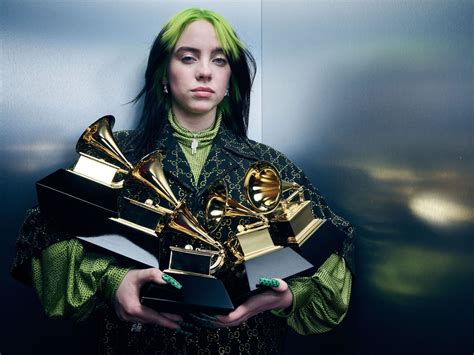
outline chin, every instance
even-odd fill
[[[209,106],[202,106],[190,108],[188,111],[194,114],[205,114],[213,110],[216,106],[211,106],[207,105]]]

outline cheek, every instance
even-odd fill
[[[176,90],[180,90],[180,87],[187,81],[186,78],[186,71],[178,68],[171,68],[168,75],[169,77],[169,82],[170,86]]]
[[[224,90],[228,88],[230,84],[230,71],[228,72],[224,72],[219,79],[220,79],[219,81],[221,88],[224,88]]]

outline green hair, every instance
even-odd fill
[[[167,119],[168,112],[171,107],[171,100],[170,95],[163,92],[163,81],[167,76],[168,66],[175,46],[185,29],[190,23],[200,20],[208,21],[213,27],[221,47],[229,62],[231,73],[229,85],[229,96],[225,96],[216,109],[223,114],[223,122],[242,138],[246,138],[248,123],[251,89],[256,69],[256,64],[253,57],[236,34],[226,19],[211,10],[192,8],[182,11],[172,17],[164,26],[156,38],[151,49],[145,74],[145,85],[133,102],[144,100],[143,112],[137,130],[136,141],[139,151],[145,153],[152,148]]]
[[[162,40],[167,50],[171,53],[177,42],[187,26],[191,23],[200,20],[208,21],[213,27],[216,33],[219,42],[227,58],[232,61],[237,61],[245,48],[244,44],[237,36],[228,21],[222,16],[211,10],[195,8],[189,8],[178,13],[169,19],[169,20],[164,26],[162,32]],[[234,94],[237,101],[241,101],[240,93],[238,89],[238,84],[233,76],[231,76],[229,85],[230,92]],[[225,114],[230,114],[230,107],[225,99],[218,105],[218,109]],[[157,79],[165,76],[164,68],[160,68],[160,70],[156,73]]]
[[[162,40],[166,45],[168,50],[172,50],[186,27],[191,23],[198,20],[204,20],[209,22],[214,28],[225,55],[233,60],[237,60],[245,47],[233,30],[231,26],[225,18],[218,14],[210,10],[195,8],[189,8],[174,15],[164,26]]]

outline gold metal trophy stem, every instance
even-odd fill
[[[161,197],[168,201],[173,208],[171,213],[165,214],[168,218],[166,223],[169,228],[189,236],[202,242],[217,250],[217,258],[215,251],[208,251],[209,257],[213,257],[214,261],[210,267],[210,273],[214,273],[221,268],[225,261],[225,251],[223,246],[217,241],[212,238],[201,226],[199,222],[186,205],[184,201],[179,201],[172,191],[167,181],[163,170],[163,166],[162,162],[164,157],[160,151],[156,151],[149,154],[140,160],[131,172],[131,176],[136,180],[155,191]],[[192,252],[187,251],[183,248],[173,247],[176,254],[180,249],[184,253],[192,254]],[[163,225],[158,225],[156,231],[158,235],[161,231]],[[199,253],[207,253],[204,249]]]

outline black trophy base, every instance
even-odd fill
[[[36,184],[38,200],[41,212],[53,218],[60,224],[67,226],[68,230],[73,230],[79,234],[101,234],[107,232],[104,222],[110,217],[118,217],[117,206],[117,199],[119,190],[106,186],[83,177],[64,169],[60,169],[38,181]]]
[[[313,265],[291,248],[282,248],[259,257],[246,261],[238,266],[230,273],[223,277],[226,287],[235,306],[242,304],[247,298],[264,291],[269,288],[259,286],[260,278],[279,278],[284,280],[290,277],[305,274],[310,274],[314,269]]]
[[[342,250],[343,243],[347,236],[345,233],[338,228],[329,220],[325,220],[316,230],[311,237],[308,238],[303,244],[294,246],[295,250],[299,251],[303,257],[312,263],[317,270],[321,266],[330,255],[339,251]]]
[[[234,310],[234,306],[226,290],[222,281],[214,278],[190,275],[185,275],[173,273],[168,273],[180,283],[183,287],[179,290],[169,285],[163,285],[152,283],[148,283],[142,287],[140,298],[142,304],[157,311],[181,314],[201,312],[209,314],[227,314]]]

